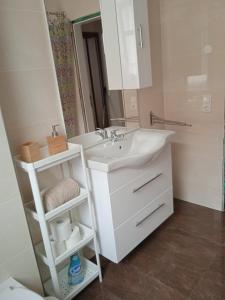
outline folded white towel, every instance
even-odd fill
[[[61,205],[67,202],[76,197],[80,194],[80,189],[79,185],[75,180],[71,178],[67,178],[58,183],[55,187],[48,189],[43,195],[43,201],[46,213]]]

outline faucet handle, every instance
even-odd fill
[[[117,132],[121,129],[114,129],[110,131],[112,137],[113,136],[117,136]]]
[[[120,128],[118,129],[111,130],[111,140],[114,142],[121,140],[124,140],[125,135],[126,134],[122,133],[117,134],[117,132],[121,130]]]
[[[96,130],[96,134],[102,136],[103,139],[108,139],[108,133],[106,129],[98,128],[96,128],[97,132]]]
[[[111,138],[115,137],[117,134],[117,129],[112,130],[110,132]]]

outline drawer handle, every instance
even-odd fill
[[[145,183],[139,187],[133,190],[133,193],[135,193],[140,190],[148,184],[152,182],[158,178],[163,174],[161,173],[157,175],[156,176]]]
[[[163,203],[160,205],[154,210],[140,221],[136,223],[136,227],[140,226],[142,223],[143,223],[149,218],[157,211],[166,204],[164,203]]]
[[[139,44],[140,48],[143,48],[144,45],[143,40],[143,29],[141,23],[138,27],[139,35]]]

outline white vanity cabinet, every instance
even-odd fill
[[[150,51],[150,40],[148,8],[148,0],[100,0],[101,8],[101,15],[103,31],[103,36],[105,55],[108,77],[109,90],[135,89],[139,89],[152,86],[151,54]]]
[[[147,164],[139,168],[122,168],[109,173],[97,170],[90,169],[92,189],[97,219],[98,232],[100,244],[100,252],[103,256],[116,263],[120,261],[153,231],[173,213],[172,171],[171,160],[171,149],[169,143],[154,161]],[[85,217],[85,213],[81,211],[81,215]]]

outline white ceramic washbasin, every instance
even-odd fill
[[[126,167],[131,168],[139,167],[150,161],[154,160],[158,155],[163,148],[168,142],[170,138],[175,132],[164,130],[139,129],[126,134],[124,140],[118,141],[117,142],[107,141],[103,143],[86,150],[86,155],[88,162],[88,166],[89,168],[106,172],[110,172],[117,169]]]
[[[98,135],[96,135],[96,131],[93,131],[82,135],[73,137],[68,140],[71,143],[78,144],[82,144],[82,145],[84,148],[85,149],[95,146],[104,142],[100,136]],[[117,129],[118,130],[122,130],[125,132],[130,132],[135,130],[133,129],[126,128],[124,127],[113,126],[106,128],[106,129],[108,133],[108,136],[110,136],[110,132],[113,130]]]

